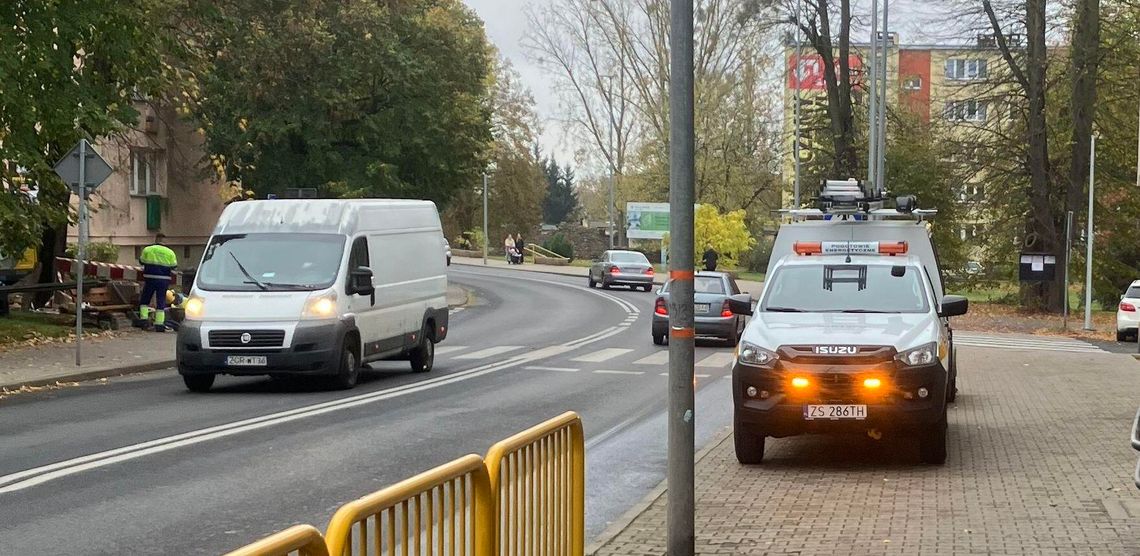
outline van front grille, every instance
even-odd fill
[[[284,330],[211,330],[209,334],[210,347],[215,348],[283,348],[285,334]]]

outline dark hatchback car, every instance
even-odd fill
[[[733,313],[730,307],[730,300],[735,299],[748,303],[752,302],[749,294],[741,292],[734,278],[730,274],[719,272],[697,272],[694,279],[694,300],[695,332],[697,337],[711,337],[723,340],[730,345],[736,346],[745,325],[745,317]],[[655,304],[652,325],[652,336],[655,344],[662,345],[666,343],[669,327],[668,303],[671,281],[662,286]]]

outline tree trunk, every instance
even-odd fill
[[[1075,7],[1075,18],[1071,42],[1072,80],[1072,91],[1070,106],[1073,123],[1071,144],[1072,148],[1068,185],[1065,198],[1065,211],[1071,210],[1076,215],[1087,214],[1084,192],[1090,169],[1090,150],[1097,95],[1096,85],[1100,37],[1099,14],[1099,0],[1078,0]]]
[[[40,267],[37,283],[56,283],[55,257],[62,255],[66,251],[67,225],[56,227],[50,224],[44,224],[38,256]],[[52,300],[54,292],[40,292],[35,294],[33,302],[34,307],[42,307]]]
[[[833,170],[833,179],[844,179],[856,176],[855,157],[853,139],[853,120],[849,66],[850,38],[850,13],[849,0],[842,0],[840,29],[838,50],[840,71],[836,72],[836,62],[831,32],[828,0],[820,0],[816,7],[819,24],[818,33],[811,37],[813,47],[821,58],[827,92],[827,99],[834,152]]]

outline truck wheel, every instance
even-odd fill
[[[764,458],[765,441],[765,437],[743,429],[738,426],[733,429],[735,453],[739,463],[746,465],[751,465],[760,464]]]
[[[935,465],[942,465],[946,462],[947,456],[947,436],[948,426],[945,408],[941,421],[933,425],[931,429],[924,431],[919,440],[920,458],[923,463]]]
[[[957,362],[956,349],[953,349],[951,356],[950,366],[949,381],[947,395],[947,403],[954,403],[956,399],[956,395],[958,390],[956,385],[957,371]]]
[[[421,340],[420,344],[411,354],[410,359],[410,363],[412,371],[418,373],[425,373],[431,371],[434,363],[434,342],[431,340],[428,328],[425,324],[424,328],[421,332]]]
[[[334,388],[344,390],[351,389],[356,386],[359,376],[360,366],[356,354],[354,345],[350,343],[346,340],[343,344],[337,374],[332,377],[331,383]]]
[[[208,392],[211,388],[215,380],[215,374],[195,374],[193,375],[182,375],[184,383],[189,391],[201,393]]]

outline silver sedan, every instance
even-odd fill
[[[589,271],[588,281],[589,287],[593,288],[600,284],[604,289],[616,285],[628,286],[632,289],[642,288],[645,292],[652,291],[655,273],[654,268],[644,254],[635,251],[619,250],[608,250],[598,259],[594,261]]]

